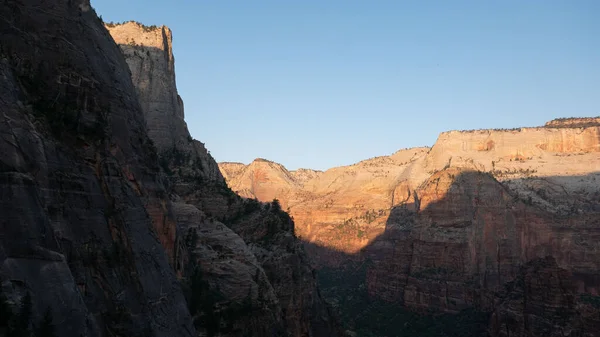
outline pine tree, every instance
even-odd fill
[[[273,198],[272,205],[272,209],[276,212],[277,212],[281,211],[281,207],[278,199],[276,197],[274,200]]]

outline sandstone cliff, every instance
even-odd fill
[[[450,131],[441,134],[433,147],[402,150],[390,156],[371,159],[349,166],[334,168],[307,178],[298,179],[280,165],[272,162],[256,161],[246,166],[222,163],[220,167],[233,190],[266,201],[277,197],[285,208],[289,208],[297,224],[295,232],[305,240],[348,253],[355,253],[383,232],[390,208],[412,202],[418,189],[435,173],[451,167],[466,170],[488,172],[506,188],[512,196],[530,203],[547,212],[559,216],[598,210],[597,201],[600,183],[597,179],[600,172],[600,124],[595,124],[596,118],[552,121],[546,127],[505,130]],[[342,227],[356,236],[340,235],[341,228],[336,227]]]
[[[600,126],[595,118],[555,120],[542,127],[507,130],[453,131],[442,133],[433,147],[402,150],[390,156],[374,158],[349,166],[330,169],[303,181],[280,178],[294,176],[275,164],[254,163],[231,170],[224,164],[221,168],[234,190],[246,191],[260,200],[279,199],[290,211],[296,222],[296,232],[305,242],[318,268],[347,266],[351,260],[365,267],[364,286],[371,297],[417,309],[436,309],[454,313],[472,307],[487,311],[495,307],[494,293],[516,278],[521,266],[531,260],[548,256],[554,257],[559,267],[568,271],[576,293],[598,296],[600,289],[600,259],[598,247],[600,236]]]
[[[0,133],[0,194],[0,281],[3,295],[10,307],[25,306],[31,297],[31,315],[23,313],[24,325],[11,325],[12,329],[24,329],[28,324],[38,326],[46,310],[51,311],[56,332],[60,336],[194,336],[195,332],[181,288],[169,263],[173,256],[176,227],[162,179],[155,149],[147,135],[144,118],[122,54],[86,0],[56,1],[5,1],[0,6]]]
[[[294,223],[279,205],[268,205],[240,198],[227,187],[216,163],[200,142],[192,139],[185,124],[183,106],[176,90],[170,30],[166,27],[147,27],[134,22],[106,26],[124,54],[145,115],[148,134],[157,144],[161,164],[168,177],[169,189],[179,227],[178,243],[186,242],[177,256],[176,267],[188,284],[190,295],[200,304],[191,310],[197,320],[197,328],[210,334],[217,333],[222,336],[238,336],[242,334],[256,336],[276,335],[305,336],[333,336],[338,334],[336,323],[320,295],[313,272],[301,244],[294,234]],[[204,289],[202,294],[193,293],[193,287]]]

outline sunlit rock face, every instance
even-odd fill
[[[191,137],[184,119],[184,105],[176,89],[175,62],[172,50],[172,31],[167,27],[145,26],[136,22],[129,22],[122,24],[106,24],[109,32],[122,51],[131,73],[131,77],[143,111],[148,134],[156,146],[160,159],[160,163],[168,177],[174,193],[194,199],[194,203],[202,204],[202,210],[209,213],[226,213],[228,208],[226,194],[223,189],[224,181],[216,163],[203,144]]]
[[[433,308],[454,312],[473,306],[490,311],[495,305],[493,293],[515,278],[523,264],[534,259],[552,256],[559,267],[568,270],[576,292],[597,295],[600,289],[600,255],[600,127],[597,118],[554,120],[543,127],[508,130],[453,131],[442,133],[433,147],[402,150],[390,156],[371,159],[349,166],[334,168],[300,180],[277,164],[254,162],[249,165],[220,164],[229,186],[259,200],[279,199],[296,221],[296,232],[307,244],[307,249],[317,266],[339,267],[349,260],[369,262],[365,283],[372,297],[416,308]]]
[[[121,24],[107,24],[107,28],[123,52],[146,119],[148,134],[157,146],[159,162],[167,177],[168,189],[178,227],[178,236],[176,242],[176,270],[185,282],[194,284],[202,291],[198,297],[189,289],[199,306],[191,311],[198,330],[202,333],[230,336],[250,335],[255,336],[287,335],[294,336],[336,336],[340,334],[337,323],[319,293],[313,272],[300,241],[294,236],[292,220],[278,207],[242,199],[228,188],[215,161],[202,144],[191,137],[184,120],[183,104],[176,91],[171,30],[166,27],[150,27],[134,22]]]
[[[263,160],[257,160],[246,166],[236,163],[221,163],[220,167],[230,186],[247,197],[266,201],[275,198],[279,199],[283,208],[288,210],[293,215],[296,225],[296,234],[304,240],[350,254],[356,253],[384,231],[387,217],[391,206],[409,199],[411,187],[406,181],[406,177],[410,176],[410,165],[421,160],[427,152],[427,147],[399,151],[392,156],[369,159],[354,165],[330,169],[324,172],[302,169],[295,171],[287,171],[282,165]]]
[[[186,146],[189,142],[185,135],[189,134],[184,119],[183,103],[177,92],[175,77],[174,60],[172,52],[172,31],[167,27],[147,27],[135,22],[130,22],[119,25],[106,25],[109,32],[124,54],[130,70],[133,83],[140,99],[140,103],[145,114],[148,133],[153,140],[159,152],[170,149],[176,146]]]
[[[432,148],[418,148],[399,151],[393,155],[366,160],[354,165],[334,168],[324,172],[304,170],[298,171],[311,173],[299,175],[294,171],[288,171],[279,164],[264,160],[257,160],[246,166],[239,163],[221,163],[220,168],[232,189],[247,197],[268,201],[276,197],[295,218],[297,235],[309,242],[354,255],[382,233],[391,207],[412,202],[421,185],[435,173],[446,168],[458,168],[468,170],[487,172],[500,182],[511,196],[531,202],[549,213],[562,215],[595,210],[595,197],[600,197],[597,178],[600,171],[600,128],[596,118],[553,120],[544,127],[501,130],[455,131],[442,133]],[[437,197],[430,196],[430,201]]]

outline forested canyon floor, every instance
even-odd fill
[[[297,234],[303,241],[319,272],[324,294],[335,303],[347,322],[361,320],[375,329],[375,334],[401,334],[410,331],[400,318],[398,326],[385,328],[374,317],[386,317],[390,320],[404,310],[471,315],[471,324],[479,324],[480,314],[472,315],[473,310],[495,319],[496,331],[487,325],[484,334],[519,336],[547,334],[555,328],[541,327],[557,315],[548,307],[559,306],[556,299],[538,298],[536,309],[503,305],[502,291],[519,277],[526,264],[551,257],[557,274],[548,273],[549,277],[560,277],[562,286],[546,290],[550,296],[572,298],[572,306],[598,302],[600,277],[600,118],[566,118],[552,121],[543,126],[508,130],[451,131],[442,133],[433,147],[401,150],[389,156],[377,157],[348,166],[333,168],[324,172],[306,169],[289,171],[279,164],[260,158],[247,165],[236,163],[219,163],[221,170],[231,188],[246,197],[261,200],[278,199],[294,218]],[[569,335],[597,335],[594,323],[577,324],[578,311],[570,311],[570,318],[557,323]],[[585,315],[597,323],[599,313],[592,305]],[[364,310],[353,313],[352,306],[367,307],[372,304],[374,316]],[[343,283],[351,279],[357,292],[352,293]],[[531,286],[520,293],[520,300],[530,295]],[[363,328],[357,324],[349,326],[355,330]]]

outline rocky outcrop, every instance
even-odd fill
[[[0,148],[3,155],[0,160],[0,277],[3,292],[11,306],[17,306],[32,296],[31,324],[37,327],[47,309],[51,310],[57,336],[194,336],[195,332],[181,288],[169,263],[173,261],[176,228],[160,173],[156,151],[147,135],[144,118],[122,54],[86,0],[58,1],[29,1],[3,1],[0,7],[0,112]]]
[[[205,329],[208,334],[238,336],[248,334],[257,336],[278,335],[285,335],[280,303],[274,290],[262,267],[251,250],[241,238],[222,223],[209,219],[193,205],[176,201],[173,206],[181,232],[185,234],[184,239],[186,248],[190,250],[190,257],[197,268],[186,270],[186,290],[199,330]]]
[[[262,159],[256,159],[247,168],[238,164],[225,164],[221,165],[224,176],[235,177],[235,184],[231,186],[242,196],[248,198],[256,198],[265,201],[271,201],[277,196],[285,200],[282,207],[286,208],[288,198],[281,197],[289,193],[289,191],[296,187],[297,183],[293,175],[284,168],[283,165]]]
[[[131,76],[143,110],[145,113],[146,125],[149,135],[154,142],[159,152],[172,149],[174,147],[187,147],[191,141],[185,136],[189,134],[185,120],[183,102],[177,93],[174,62],[172,50],[172,31],[167,27],[148,27],[132,21],[127,23],[118,25],[108,24],[107,27],[114,40],[119,45],[125,56],[131,72]]]
[[[166,27],[147,27],[134,22],[112,25],[106,26],[123,51],[147,121],[148,134],[157,144],[161,164],[168,177],[169,189],[179,227],[178,243],[185,243],[176,262],[178,270],[185,280],[188,297],[202,304],[192,309],[199,331],[226,336],[253,335],[334,336],[339,334],[337,324],[320,295],[313,272],[302,246],[294,234],[294,224],[279,204],[265,205],[252,200],[246,200],[235,194],[227,187],[216,163],[200,142],[191,138],[183,119],[183,107],[176,90],[170,30]],[[235,164],[229,165],[235,172]],[[242,192],[242,196],[253,196]]]
[[[512,168],[535,169],[539,175],[569,175],[590,173],[593,168],[590,164],[597,159],[600,148],[600,126],[566,128],[554,128],[545,127],[539,128],[525,128],[503,131],[487,130],[465,131],[452,131],[442,133],[433,147],[425,163],[425,168],[431,171],[441,169],[449,165],[467,167],[484,171],[499,170],[504,170]],[[578,161],[564,159],[565,156],[579,156]],[[562,172],[565,167],[568,172]],[[522,164],[517,166],[514,162]]]

